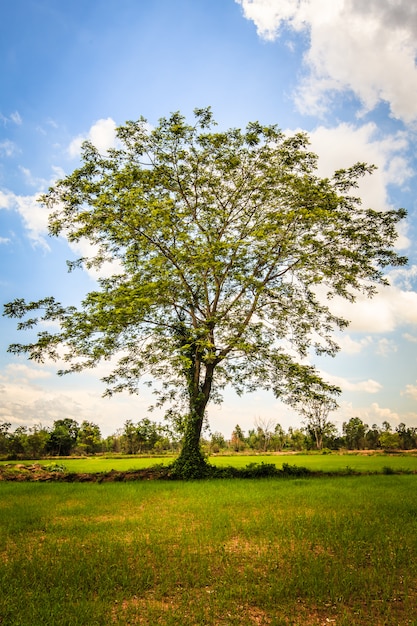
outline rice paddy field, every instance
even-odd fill
[[[0,482],[0,624],[14,626],[82,626],[126,624],[193,626],[278,625],[396,626],[417,623],[417,475],[383,473],[372,475],[344,475],[328,477],[211,480],[184,482],[156,481],[85,483]],[[412,457],[381,457],[385,467],[398,463],[403,470]],[[337,456],[308,457],[314,465],[319,458],[321,469],[328,469]],[[348,464],[352,467],[368,458],[351,457]],[[307,467],[307,457],[301,457],[300,464]],[[215,462],[232,462],[219,456]]]
[[[284,463],[307,468],[312,471],[333,472],[345,472],[350,470],[354,472],[382,472],[388,469],[405,472],[417,472],[417,454],[413,453],[397,454],[386,454],[369,452],[358,454],[301,454],[255,455],[210,456],[209,461],[212,465],[244,467],[251,463],[259,463],[274,464],[280,469]],[[147,468],[158,464],[167,465],[173,462],[173,457],[169,456],[156,457],[136,456],[123,457],[87,456],[80,458],[56,458],[52,460],[24,461],[0,461],[0,467],[6,465],[11,466],[19,464],[27,465],[38,464],[45,465],[57,463],[65,468],[69,472],[107,472],[112,470],[123,471]]]

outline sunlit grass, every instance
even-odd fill
[[[313,471],[334,472],[345,472],[349,470],[361,472],[382,472],[388,468],[397,471],[417,471],[417,455],[405,454],[394,454],[390,455],[382,454],[333,454],[252,455],[214,456],[209,457],[209,463],[218,466],[225,466],[244,467],[251,463],[262,463],[274,464],[280,469],[284,463],[305,467]],[[56,459],[57,463],[62,464],[68,472],[86,473],[107,472],[112,470],[123,471],[148,468],[159,464],[168,465],[173,462],[174,457],[135,457],[109,458],[108,457],[93,457]],[[45,466],[56,461],[38,460],[17,462],[13,461],[2,461],[0,465],[21,463],[27,465],[38,463]]]
[[[216,480],[196,482],[150,482],[90,484],[0,483],[0,622],[11,626],[120,624],[213,625],[290,624],[302,626],[335,623],[339,626],[417,624],[417,493],[415,476],[372,476],[284,480]]]

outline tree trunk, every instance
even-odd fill
[[[201,449],[200,440],[204,415],[199,414],[195,409],[188,414],[186,426],[182,442],[182,448],[179,456],[174,464],[174,473],[179,477],[188,479],[193,478],[201,478],[207,476],[209,470],[209,466],[205,459]]]
[[[208,476],[210,471],[210,467],[203,455],[201,448],[200,441],[206,407],[209,400],[213,377],[214,366],[207,366],[203,384],[199,383],[198,378],[195,374],[197,368],[193,366],[191,374],[195,375],[188,377],[189,403],[189,412],[186,419],[186,424],[182,442],[182,448],[179,456],[173,465],[174,475],[184,479],[202,478]]]

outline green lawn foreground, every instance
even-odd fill
[[[192,482],[144,481],[132,483],[0,483],[0,624],[14,626],[84,626],[124,624],[188,626],[287,625],[387,626],[417,624],[417,476],[408,475],[328,477],[317,479],[213,480]]]

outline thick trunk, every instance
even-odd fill
[[[189,412],[187,416],[185,429],[182,442],[182,448],[180,454],[173,467],[176,475],[183,478],[201,478],[207,476],[209,472],[209,466],[205,459],[201,449],[200,441],[206,407],[209,400],[212,383],[214,367],[206,368],[204,382],[200,385],[195,377],[188,380],[189,398]]]
[[[208,466],[201,449],[200,440],[204,415],[199,414],[195,409],[188,414],[186,426],[182,442],[182,448],[179,456],[174,464],[175,473],[184,478],[200,478],[208,475]]]

